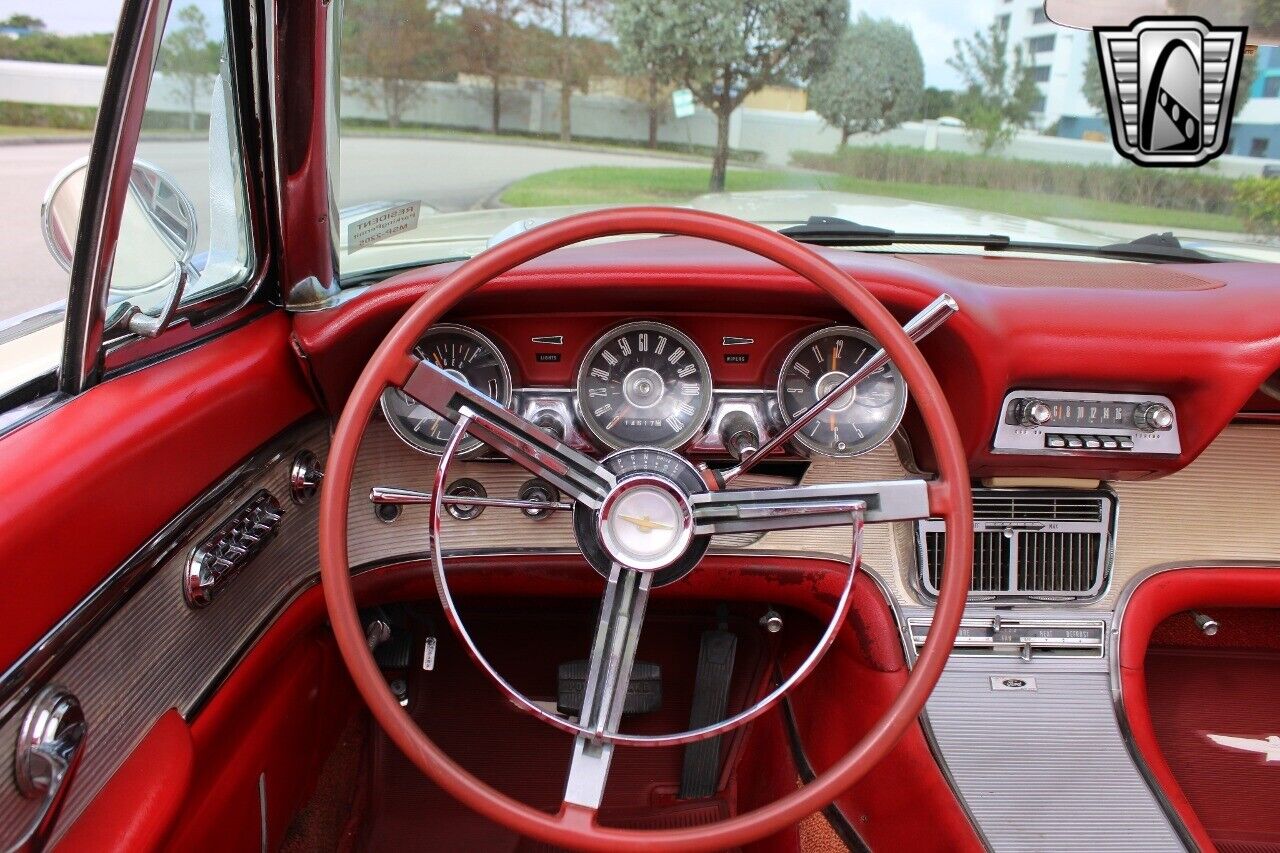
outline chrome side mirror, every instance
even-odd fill
[[[198,223],[194,205],[172,177],[149,163],[135,160],[130,177],[111,278],[112,309],[107,318],[107,330],[126,330],[147,337],[155,337],[168,326],[190,280],[199,274],[191,264],[197,243]],[[70,163],[52,182],[41,206],[41,224],[47,247],[56,261],[67,271],[71,270],[87,171],[87,157]]]

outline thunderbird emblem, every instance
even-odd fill
[[[672,525],[653,520],[646,515],[637,517],[637,516],[623,514],[618,517],[629,522],[637,527],[641,532],[648,533],[657,530],[673,530]]]
[[[1142,166],[1200,166],[1225,151],[1247,30],[1243,27],[1215,27],[1197,17],[1144,17],[1129,27],[1096,27],[1095,40],[1106,94],[1114,145],[1123,156]]]
[[[1212,741],[1227,748],[1263,754],[1267,763],[1280,763],[1280,736],[1271,735],[1264,739],[1255,739],[1213,734],[1205,735]]]

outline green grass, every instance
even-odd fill
[[[50,127],[5,125],[0,124],[0,138],[25,137],[68,136],[84,138],[90,131]]]
[[[725,188],[730,191],[785,189],[819,189],[892,197],[1036,219],[1065,218],[1184,229],[1243,231],[1245,227],[1238,218],[1221,214],[1163,209],[1059,195],[1049,195],[969,187],[869,180],[834,174],[787,171],[729,170]],[[707,191],[709,170],[702,168],[579,167],[540,173],[512,184],[501,194],[501,202],[516,207],[554,205],[661,202],[682,202]]]

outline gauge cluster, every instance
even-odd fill
[[[415,346],[414,357],[431,362],[577,449],[600,454],[633,447],[676,449],[709,457],[740,456],[799,418],[811,415],[814,406],[875,354],[880,346],[865,330],[833,324],[777,341],[766,372],[775,387],[716,388],[710,361],[691,336],[670,323],[641,319],[607,327],[575,360],[572,387],[523,386],[507,351],[485,332],[463,324],[437,324]],[[826,407],[793,437],[790,449],[797,454],[852,458],[880,446],[899,428],[909,396],[902,374],[890,361]],[[382,395],[382,411],[398,437],[422,452],[439,456],[452,434],[454,427],[398,389],[388,388]],[[462,455],[482,455],[485,445],[469,437],[459,446]]]

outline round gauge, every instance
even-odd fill
[[[705,357],[687,336],[672,327],[655,322],[641,321],[616,327],[593,344],[579,368],[576,390],[580,418],[595,438],[612,449],[639,446],[675,448],[690,440],[706,421],[712,401],[712,382]]]
[[[825,455],[841,457],[855,456],[875,448],[887,440],[901,422],[907,401],[907,386],[896,366],[891,361],[874,372],[837,400],[796,434],[796,439],[809,449]],[[818,330],[803,339],[788,354],[779,375],[778,396],[781,411],[788,424],[808,411],[872,356],[881,346],[862,329],[840,326]]]
[[[465,326],[450,324],[437,324],[430,329],[414,348],[413,355],[420,360],[430,362],[506,407],[510,407],[512,392],[511,374],[507,363],[492,340],[475,330]],[[381,405],[388,422],[399,437],[415,448],[434,455],[441,454],[453,432],[454,426],[398,388],[387,388],[382,394]],[[468,436],[459,445],[459,455],[474,453],[483,445],[478,439]]]

